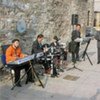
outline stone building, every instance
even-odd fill
[[[100,0],[95,0],[94,7],[94,25],[98,31],[99,29],[100,31]]]
[[[94,0],[0,0],[0,45],[10,43],[12,39],[16,37],[20,39],[22,44],[23,44],[22,47],[24,51],[24,52],[28,52],[30,55],[32,43],[36,36],[41,33],[45,35],[45,41],[48,42],[51,40],[54,35],[60,36],[62,41],[66,42],[70,40],[71,32],[73,29],[73,25],[71,25],[72,21],[72,14],[77,14],[78,16],[78,24],[79,22],[82,26],[82,32],[84,35],[86,26],[93,26],[94,14]],[[21,33],[19,33],[16,29],[17,24],[21,18],[24,22],[25,20],[24,26],[27,26],[23,28],[25,28],[25,32]]]

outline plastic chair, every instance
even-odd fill
[[[5,54],[7,49],[10,45],[2,45],[1,48],[2,52],[1,59],[2,65],[3,63],[2,70],[9,72],[10,72],[11,76],[12,84],[14,84],[13,79],[13,72],[12,74],[13,69],[9,68],[7,64],[6,63],[6,58]]]

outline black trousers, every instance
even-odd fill
[[[15,81],[14,81],[15,83],[18,82],[19,79],[20,79],[20,72],[22,69],[25,69],[25,72],[27,72],[27,80],[32,80],[32,70],[31,69],[29,70],[30,67],[30,64],[29,63],[26,63],[21,65],[17,65],[13,68],[14,71]],[[20,81],[19,82],[20,83]],[[29,71],[28,70],[29,70]],[[28,72],[27,71],[28,71]]]
[[[79,60],[79,49],[80,45],[78,43],[76,46],[75,52],[72,52],[72,62],[76,62],[76,60]]]

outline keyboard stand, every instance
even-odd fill
[[[32,70],[32,74],[34,74],[34,76],[36,76],[36,78],[37,78],[40,84],[44,88],[44,86],[38,75],[37,74],[32,63],[31,63],[31,61],[29,61],[30,65],[29,69],[27,70],[27,72],[24,73],[23,76],[15,84],[13,84],[13,87],[10,89],[13,90],[16,86],[18,82],[20,82],[25,76],[29,72],[30,68]],[[33,75],[32,76],[33,76]]]
[[[44,88],[44,86],[37,73],[36,72],[34,67],[32,63],[30,62],[31,67],[32,71],[32,72],[34,75],[34,77],[35,75],[38,80],[41,86]]]
[[[16,88],[17,83],[21,81],[29,71],[31,69],[32,69],[31,65],[28,70],[27,69],[27,73],[26,71],[19,80],[14,84],[13,83],[13,88],[12,86],[11,90],[14,90],[15,86]]]

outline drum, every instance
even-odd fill
[[[45,61],[50,61],[51,60],[51,56],[49,55],[45,56],[44,56],[40,58],[40,60],[44,61],[47,60]]]

